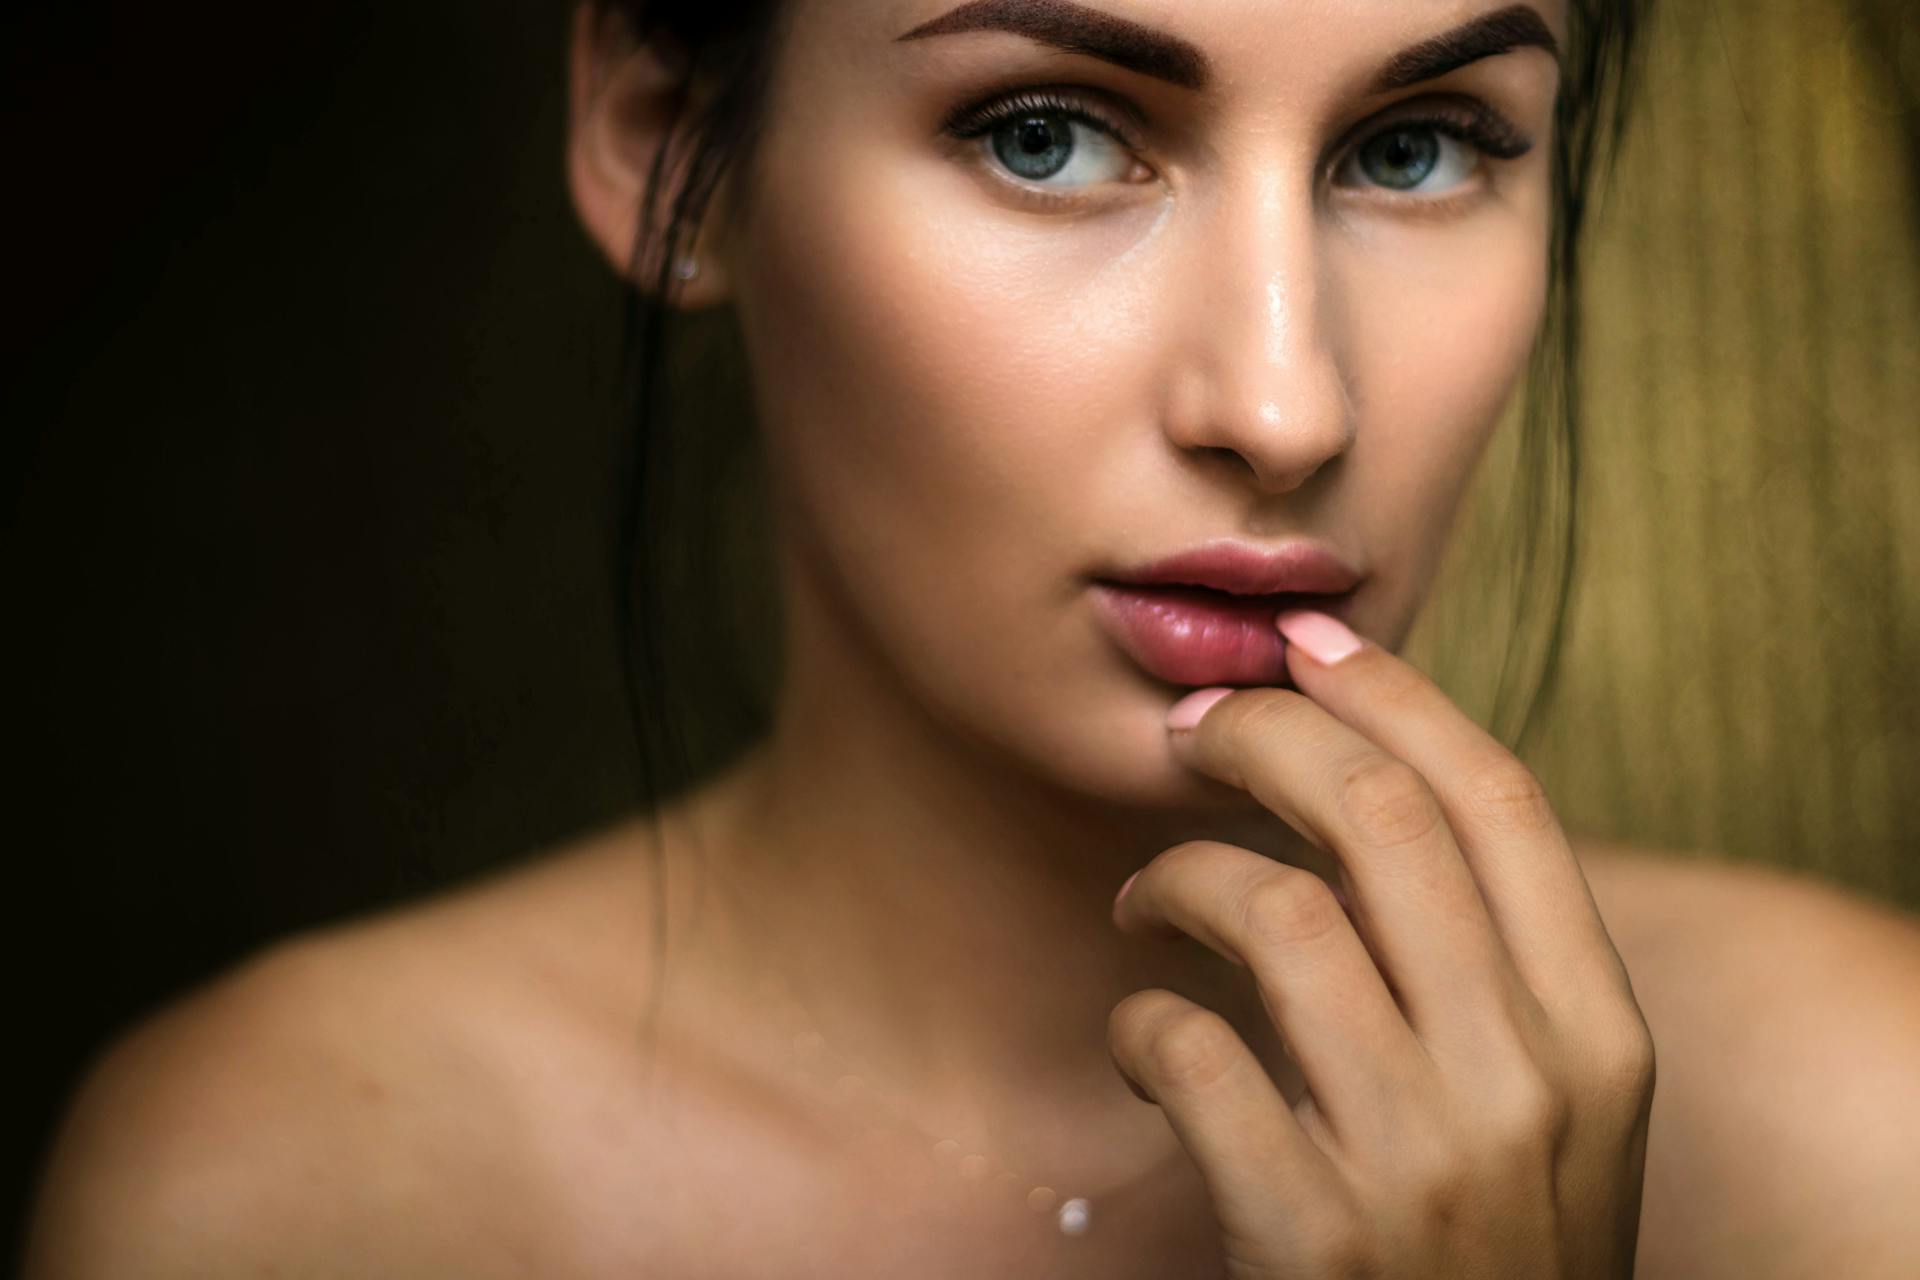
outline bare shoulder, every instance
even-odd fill
[[[1817,876],[1703,855],[1576,841],[1588,879],[1655,1036],[1658,1070],[1642,1225],[1642,1275],[1905,1276],[1920,1253],[1920,1221],[1910,1212],[1920,1193],[1920,917]]]
[[[639,1007],[642,922],[611,906],[619,835],[611,831],[486,880],[419,903],[281,941],[147,1018],[111,1045],[82,1079],[57,1138],[31,1225],[27,1274],[37,1280],[59,1277],[281,1274],[288,1263],[304,1274],[492,1273],[515,1255],[522,1220],[538,1215],[512,1171],[540,1165],[541,1079],[568,1073],[591,1077],[596,1028]],[[632,977],[609,988],[608,973]]]

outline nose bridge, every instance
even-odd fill
[[[1193,417],[1177,425],[1177,439],[1186,447],[1224,449],[1238,455],[1268,489],[1294,489],[1351,443],[1351,412],[1336,341],[1337,319],[1327,277],[1312,193],[1290,180],[1290,166],[1267,164],[1244,169],[1237,182],[1216,187],[1219,198],[1197,233],[1201,251],[1193,261],[1206,262],[1195,331],[1199,356],[1194,374],[1204,389]]]
[[[1245,200],[1228,202],[1224,213],[1230,225],[1228,244],[1254,266],[1260,289],[1258,318],[1265,365],[1278,370],[1289,360],[1288,346],[1313,327],[1313,312],[1318,302],[1317,260],[1311,210],[1293,198],[1276,173],[1265,170],[1253,185],[1253,194]]]

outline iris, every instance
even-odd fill
[[[1421,125],[1388,129],[1367,142],[1360,150],[1357,160],[1368,178],[1386,187],[1403,190],[1418,186],[1434,169],[1438,162],[1441,150],[1439,137],[1433,129]]]
[[[1003,125],[993,133],[993,145],[996,155],[1011,171],[1023,178],[1036,181],[1050,177],[1062,171],[1071,157],[1073,149],[1072,123],[1068,118],[1057,113],[1027,115]]]

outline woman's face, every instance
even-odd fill
[[[1337,611],[1365,635],[1397,648],[1413,624],[1476,462],[1523,369],[1545,302],[1555,63],[1535,27],[1564,42],[1564,0],[1534,8],[1490,0],[980,0],[797,0],[774,77],[749,214],[726,253],[780,516],[796,643],[826,645],[961,732],[1072,788],[1131,803],[1191,800],[1195,782],[1166,752],[1164,712],[1187,688],[1138,663],[1104,620],[1095,579],[1222,538],[1269,550],[1302,539],[1330,548],[1365,576]]]

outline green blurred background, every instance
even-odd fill
[[[1673,849],[1809,869],[1878,896],[1920,908],[1920,569],[1920,5],[1907,1],[1745,0],[1739,5],[1664,3],[1645,55],[1643,91],[1617,174],[1602,196],[1588,273],[1588,407],[1581,470],[1581,565],[1561,683],[1543,709],[1545,731],[1529,754],[1571,828]],[[1465,705],[1490,707],[1491,667],[1476,590],[1514,515],[1504,503],[1516,442],[1510,422],[1489,457],[1448,569],[1407,651],[1442,671]]]
[[[572,223],[560,174],[564,6],[346,2],[320,9],[219,5],[177,11],[114,3],[1,18],[17,217],[5,544],[13,737],[11,891],[26,1082],[9,1117],[7,1190],[22,1191],[78,1063],[130,1018],[279,933],[408,896],[565,840],[630,810],[637,796],[608,592],[620,299]],[[1806,869],[1920,910],[1920,688],[1920,261],[1920,23],[1910,2],[1750,0],[1665,6],[1648,49],[1644,102],[1602,209],[1589,273],[1591,393],[1582,471],[1582,569],[1564,664],[1533,759],[1572,828],[1672,849]],[[1482,584],[1496,573],[1514,431],[1501,432],[1410,654],[1483,715],[1494,668]],[[741,388],[706,386],[701,422],[721,450],[702,504],[714,554],[752,580],[752,456],[723,428]],[[695,748],[720,758],[755,719],[721,671],[689,685],[717,706]],[[682,646],[756,658],[750,599]],[[689,330],[684,355],[727,354],[725,317]]]

